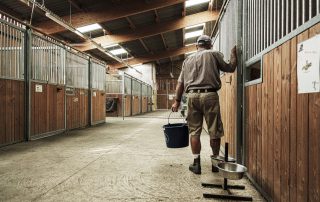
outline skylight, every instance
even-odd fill
[[[118,49],[110,50],[111,53],[115,55],[119,55],[128,53],[125,49],[121,48]]]
[[[211,0],[187,0],[185,3],[185,7],[189,7],[200,4],[209,2]]]
[[[185,33],[185,39],[191,38],[199,36],[203,34],[203,30],[196,30],[198,31],[189,32]]]
[[[205,24],[206,23],[202,23],[200,24],[199,24],[191,26],[186,27],[185,30],[186,30],[199,27],[199,28],[204,26]]]
[[[84,33],[96,30],[102,29],[102,28],[99,24],[95,23],[93,24],[77,28],[78,31],[82,33]]]

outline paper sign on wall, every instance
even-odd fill
[[[43,92],[42,85],[36,84],[35,87],[35,92]]]
[[[316,35],[316,36],[309,39],[303,42],[298,44],[297,49],[298,53],[297,54],[298,57],[297,62],[297,67],[298,89],[298,93],[311,93],[320,92],[320,39],[320,35]]]
[[[175,95],[170,94],[169,96],[169,100],[173,100],[174,96]]]

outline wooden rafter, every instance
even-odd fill
[[[185,2],[185,0],[156,0],[151,3],[144,3],[133,1],[121,3],[116,5],[107,7],[103,7],[99,10],[77,13],[72,15],[71,20],[74,27],[78,27],[94,23],[100,23],[109,21],[121,18],[128,16],[137,14],[149,11],[156,9],[165,7]],[[34,25],[44,32],[48,34],[54,34],[60,32],[65,31],[65,28],[50,20],[43,22]],[[62,19],[69,21],[70,16],[63,16]]]
[[[163,22],[143,28],[135,30],[134,32],[127,33],[115,35],[108,35],[92,39],[97,43],[103,45],[103,46],[110,45],[117,43],[121,43],[138,39],[159,34],[184,28],[190,26],[198,24],[217,20],[219,12],[215,11],[206,11],[195,14],[186,16],[179,19],[174,20],[166,22]],[[86,51],[91,50],[96,48],[93,44],[88,44],[90,45],[79,47],[80,51]]]
[[[176,49],[172,50],[168,50],[156,53],[157,54],[150,54],[138,57],[131,59],[130,59],[126,62],[130,65],[134,65],[137,64],[150,62],[153,61],[157,61],[160,59],[172,57],[184,54],[189,52],[196,51],[196,47],[195,45],[193,46],[189,46],[183,47]],[[110,67],[115,68],[120,68],[124,67],[123,64],[119,63],[112,63],[114,64],[109,64]]]

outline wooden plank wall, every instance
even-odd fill
[[[142,113],[144,113],[148,111],[148,97],[144,96],[142,96]]]
[[[104,92],[102,91],[97,90],[93,90],[92,97],[92,121],[93,123],[100,122],[105,120],[105,108],[106,96]]]
[[[235,157],[236,153],[236,118],[237,113],[236,109],[237,101],[236,102],[237,97],[236,92],[237,88],[236,83],[237,83],[236,72],[234,73],[228,73],[224,74],[221,78],[221,84],[222,84],[221,88],[219,92],[219,96],[221,115],[222,120],[224,127],[224,136],[222,139],[222,144],[220,145],[224,146],[224,143],[227,142],[229,143],[229,154],[233,157]]]
[[[82,89],[74,89],[74,95],[68,95],[67,93],[67,100],[66,98],[67,106],[67,129],[74,129],[88,126],[89,125],[88,106],[88,90]]]
[[[124,112],[125,116],[131,116],[131,95],[125,95],[125,114]]]
[[[35,136],[46,133],[51,132],[57,131],[63,129],[64,129],[64,117],[65,107],[64,109],[65,96],[64,87],[55,85],[47,84],[32,82],[31,87],[31,126],[30,130],[31,132],[31,136]],[[35,92],[36,85],[42,86],[42,92]]]
[[[0,79],[0,146],[23,141],[24,139],[24,109],[24,81],[9,80],[5,79]]]
[[[171,107],[174,102],[175,98],[174,98],[175,96],[170,101],[169,96],[170,95],[175,95],[175,87],[176,89],[177,82],[177,78],[158,78],[157,81],[157,87],[158,85],[157,94],[157,109],[171,109]]]
[[[296,72],[297,58],[297,44],[315,35],[320,33],[320,23],[274,49],[263,56],[263,83],[246,87],[245,91],[246,101],[246,118],[245,122],[246,130],[246,163],[250,175],[265,192],[275,201],[288,201],[292,202],[309,201],[320,201],[320,93],[304,94],[297,94],[297,76]]]
[[[140,96],[133,95],[133,98],[132,103],[133,101],[132,110],[132,115],[135,115],[140,114],[140,100],[141,100]]]

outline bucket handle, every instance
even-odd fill
[[[170,117],[173,112],[171,111],[168,117],[168,125],[170,125],[170,121],[169,123]],[[182,119],[184,120],[184,124],[185,123],[185,119],[183,117]]]

